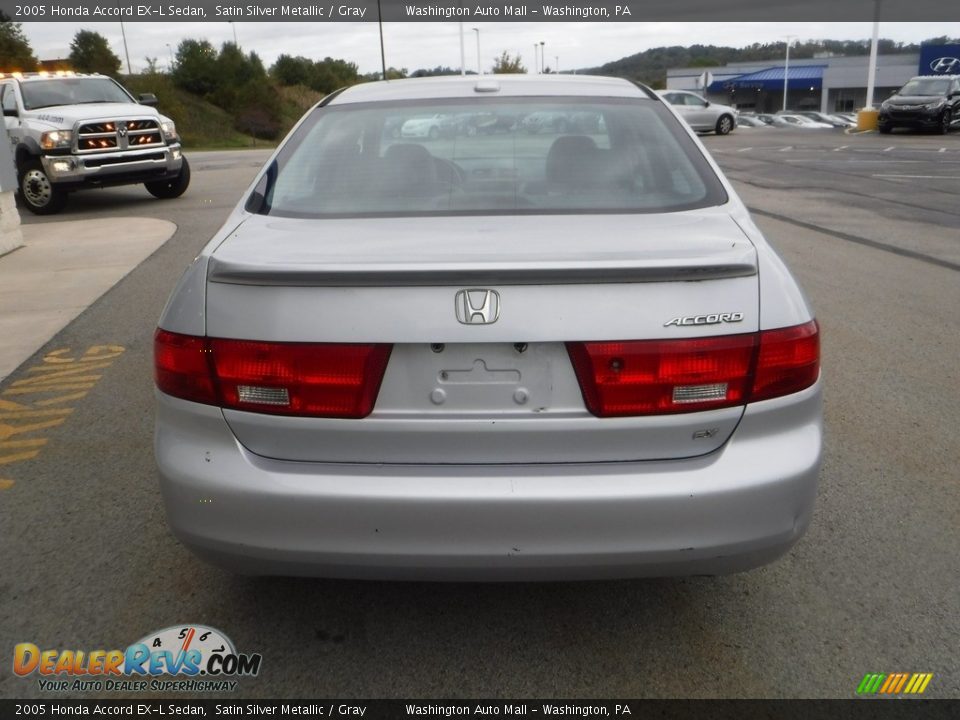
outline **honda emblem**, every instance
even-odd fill
[[[455,305],[456,317],[461,324],[476,324],[480,325],[491,324],[497,321],[500,313],[500,297],[498,291],[487,289],[465,289],[457,292],[455,298]]]

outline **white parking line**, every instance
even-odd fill
[[[943,147],[941,148],[939,148],[938,152],[941,153],[945,153],[947,149],[948,148]]]
[[[849,147],[848,145],[844,145],[833,149],[833,152],[838,152],[843,150]]]
[[[745,152],[749,151],[753,149],[752,147],[744,147],[746,148],[741,148],[737,150],[738,154],[740,152]]]
[[[879,178],[892,178],[915,179],[949,179],[960,180],[960,176],[945,176],[923,175],[892,174],[891,174],[873,174],[872,177]]]
[[[895,149],[895,146],[891,146],[884,149],[883,152],[889,152]]]
[[[779,152],[787,152],[793,150],[793,146],[787,146],[780,149]]]

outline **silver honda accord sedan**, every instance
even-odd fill
[[[229,218],[180,278],[155,333],[156,455],[167,517],[175,537],[203,559],[242,573],[390,579],[538,580],[730,573],[766,564],[786,552],[811,522],[823,443],[818,325],[804,296],[704,147],[671,107],[649,89],[620,79],[578,76],[473,76],[369,83],[331,94],[305,115],[266,164]],[[449,134],[410,141],[393,131],[410,119],[437,115],[459,119]],[[525,133],[522,120],[534,113],[558,113],[572,119],[563,130]]]

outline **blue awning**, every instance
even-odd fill
[[[751,89],[771,91],[782,90],[784,85],[784,67],[771,67],[755,72],[713,82],[707,89],[711,92],[722,92],[737,89]],[[802,65],[789,67],[787,83],[789,89],[821,89],[825,65]]]

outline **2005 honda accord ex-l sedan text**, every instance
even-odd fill
[[[655,93],[625,80],[582,76],[474,76],[392,81],[355,86],[327,97],[301,120],[256,178],[235,211],[183,275],[163,312],[155,337],[156,453],[168,522],[178,539],[205,560],[245,573],[424,579],[556,579],[726,573],[760,566],[785,553],[810,523],[823,444],[818,326],[803,294],[695,135]],[[395,131],[413,119],[432,117],[447,131],[412,140]],[[528,133],[523,122],[531,113],[562,118],[545,131]]]

